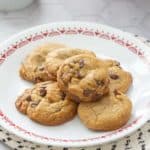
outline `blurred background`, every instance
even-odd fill
[[[0,13],[0,42],[6,39],[12,35],[21,31],[27,28],[37,25],[57,21],[68,21],[72,20],[83,21],[90,21],[104,24],[108,25],[136,34],[138,34],[147,38],[150,39],[150,0],[0,0],[0,1],[10,1],[14,4],[9,3],[8,8],[1,8]],[[15,9],[11,7],[16,6],[17,1],[27,1],[32,4],[27,4],[28,6],[22,9],[18,10],[8,11],[8,9]]]

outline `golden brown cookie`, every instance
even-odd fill
[[[88,55],[83,54],[81,55],[73,56],[73,57],[66,59],[66,60],[60,67],[57,74],[57,79],[59,87],[65,92],[67,92],[67,95],[72,99],[78,102],[85,101],[94,101],[98,99],[103,95],[107,93],[108,93],[108,87],[109,81],[108,76],[107,69],[105,69],[105,65],[103,61],[101,61],[95,57]]]
[[[64,123],[72,119],[76,114],[77,108],[77,104],[72,101],[68,100],[66,96],[58,87],[57,83],[55,82],[48,81],[46,82],[42,82],[37,84],[32,88],[27,90],[19,97],[18,98],[16,102],[16,108],[21,112],[25,114],[30,118],[35,121],[45,125],[56,125]]]
[[[109,67],[107,68],[111,67],[116,66],[120,67],[120,63],[118,61],[111,59],[104,59],[104,61],[106,65],[106,67]]]
[[[95,56],[96,55],[92,52],[87,50],[85,50],[74,48],[61,48],[59,49],[58,49],[48,54],[46,58],[46,68],[48,72],[48,73],[52,80],[57,80],[57,72],[61,64],[68,58],[76,55],[83,54],[87,54]]]
[[[45,64],[45,58],[48,53],[53,51],[59,48],[65,47],[65,45],[56,43],[48,43],[43,45],[42,45],[33,50],[25,59],[21,65],[20,70],[20,76],[24,79],[35,83],[49,80],[50,78],[45,68],[44,62]]]
[[[128,97],[122,93],[115,90],[115,91],[106,96],[105,96],[98,101],[94,102],[83,102],[79,104],[78,110],[78,114],[81,120],[85,125],[88,128],[93,130],[108,131],[117,129],[121,127],[126,124],[129,119],[131,115],[132,104]]]
[[[108,70],[109,77],[110,81],[109,88],[110,86],[110,91],[114,91],[116,89],[124,93],[127,92],[127,91],[129,88],[132,82],[132,75],[128,72],[117,66],[112,66],[114,67],[109,67]]]

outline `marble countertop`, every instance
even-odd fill
[[[90,21],[105,24],[121,29],[125,31],[134,33],[147,38],[150,39],[150,0],[93,0],[35,0],[32,4],[26,8],[18,11],[9,12],[5,11],[0,11],[0,42],[10,37],[10,36],[30,27],[41,24],[58,21]],[[11,150],[5,146],[0,142],[0,150]]]

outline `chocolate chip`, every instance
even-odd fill
[[[120,66],[120,62],[117,61],[116,64],[116,66]]]
[[[43,79],[40,77],[36,77],[35,80],[35,82],[41,82]]]
[[[60,95],[63,101],[65,99],[66,95],[64,92],[60,92]]]
[[[83,74],[82,76],[80,72],[77,72],[76,74],[77,78],[79,78],[80,79],[84,77]]]
[[[118,75],[114,74],[109,74],[110,78],[114,80],[118,79],[120,77]]]
[[[87,97],[88,96],[95,91],[89,89],[85,89],[83,92],[83,95]]]
[[[39,103],[40,101],[39,99],[39,101],[35,101],[30,104],[32,108],[36,107]]]
[[[83,68],[84,64],[84,60],[82,58],[79,62],[80,69],[81,68]]]
[[[77,103],[80,103],[80,98],[78,96],[71,94],[69,94],[68,97],[69,98]]]
[[[32,101],[30,94],[26,99],[28,102]]]
[[[120,91],[119,93],[118,90],[114,89],[116,90],[113,91],[116,97],[116,95],[121,95]]]
[[[43,71],[45,69],[43,68],[45,67],[41,66],[37,68],[39,69],[37,70]]]
[[[97,93],[93,95],[92,100],[93,101],[95,101],[102,97],[102,94]]]
[[[47,92],[45,88],[42,87],[40,90],[40,96],[44,97],[45,95],[46,97]]]
[[[96,84],[99,86],[102,86],[106,83],[102,80],[96,80]]]

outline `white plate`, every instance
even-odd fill
[[[91,146],[115,140],[129,134],[137,129],[145,123],[149,119],[150,97],[150,49],[138,40],[126,33],[103,25],[84,22],[68,22],[66,23],[57,23],[42,25],[25,31],[11,38],[2,44],[0,46],[1,53],[0,58],[0,92],[1,90],[0,99],[1,100],[0,107],[0,124],[9,131],[25,139],[38,143],[56,146],[69,147],[74,147]],[[59,42],[75,47],[90,49],[94,51],[99,56],[110,57],[119,61],[123,67],[132,73],[133,77],[133,83],[127,95],[131,98],[133,105],[133,109],[131,118],[127,124],[120,129],[110,132],[94,132],[84,127],[78,117],[69,122],[59,126],[53,127],[39,125],[17,111],[14,104],[17,97],[25,89],[32,86],[31,84],[21,79],[18,73],[18,69],[24,57],[36,46],[48,41]]]

